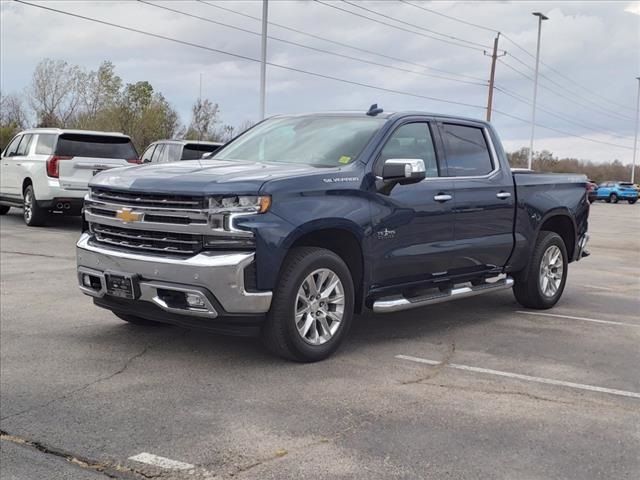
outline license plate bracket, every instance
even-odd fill
[[[105,274],[105,277],[107,294],[118,297],[128,299],[136,299],[139,295],[138,280],[137,275],[110,272]]]

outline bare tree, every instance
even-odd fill
[[[61,60],[44,59],[37,65],[33,75],[32,83],[28,91],[30,104],[36,113],[38,125],[45,126],[65,126],[70,122],[78,107],[81,99],[80,92],[81,70],[76,66],[70,65],[66,62]]]
[[[79,89],[83,110],[83,114],[90,120],[94,120],[99,112],[115,104],[118,99],[122,85],[122,81],[120,77],[115,74],[115,66],[109,61],[104,61],[96,71],[92,71],[80,74]]]
[[[211,141],[216,140],[220,133],[216,131],[216,126],[219,122],[218,118],[219,112],[219,107],[217,103],[213,103],[208,99],[198,99],[192,108],[192,119],[186,133],[185,138],[192,140],[206,140]]]
[[[3,150],[13,136],[26,127],[28,122],[23,106],[22,100],[19,96],[14,94],[8,95],[4,95],[0,92],[0,150]]]

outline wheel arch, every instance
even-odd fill
[[[354,286],[355,298],[355,309],[357,313],[361,312],[364,299],[364,289],[365,267],[361,238],[353,229],[353,227],[345,225],[326,227],[311,229],[306,229],[294,237],[290,238],[287,244],[289,250],[296,247],[309,246],[328,249],[338,255],[345,263],[350,270]]]
[[[561,211],[555,211],[557,212],[552,212],[543,219],[538,230],[538,236],[541,231],[550,231],[556,233],[562,238],[566,248],[569,262],[573,261],[575,251],[576,241],[576,226],[572,217],[567,212]]]

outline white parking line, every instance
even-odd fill
[[[640,324],[633,324],[613,321],[603,320],[581,317],[572,316],[539,312],[523,311],[517,311],[517,313],[529,315],[541,316],[567,319],[583,321],[595,323],[606,324],[639,328],[640,328]]]
[[[600,290],[609,291],[615,291],[615,289],[613,288],[595,285],[584,285],[584,287]]]
[[[476,367],[451,363],[444,365],[449,368],[504,377],[533,382],[566,387],[582,390],[592,391],[627,397],[636,398],[640,399],[640,393],[576,383],[515,373]],[[442,362],[416,357],[404,355],[396,355],[395,358],[434,366],[443,364]]]
[[[178,470],[184,470],[195,469],[194,465],[151,454],[149,453],[143,452],[128,458],[132,460],[165,469]]]

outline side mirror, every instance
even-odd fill
[[[408,184],[417,183],[426,178],[426,170],[424,162],[422,159],[387,159],[383,164],[382,178],[386,183],[391,182],[391,183]]]

